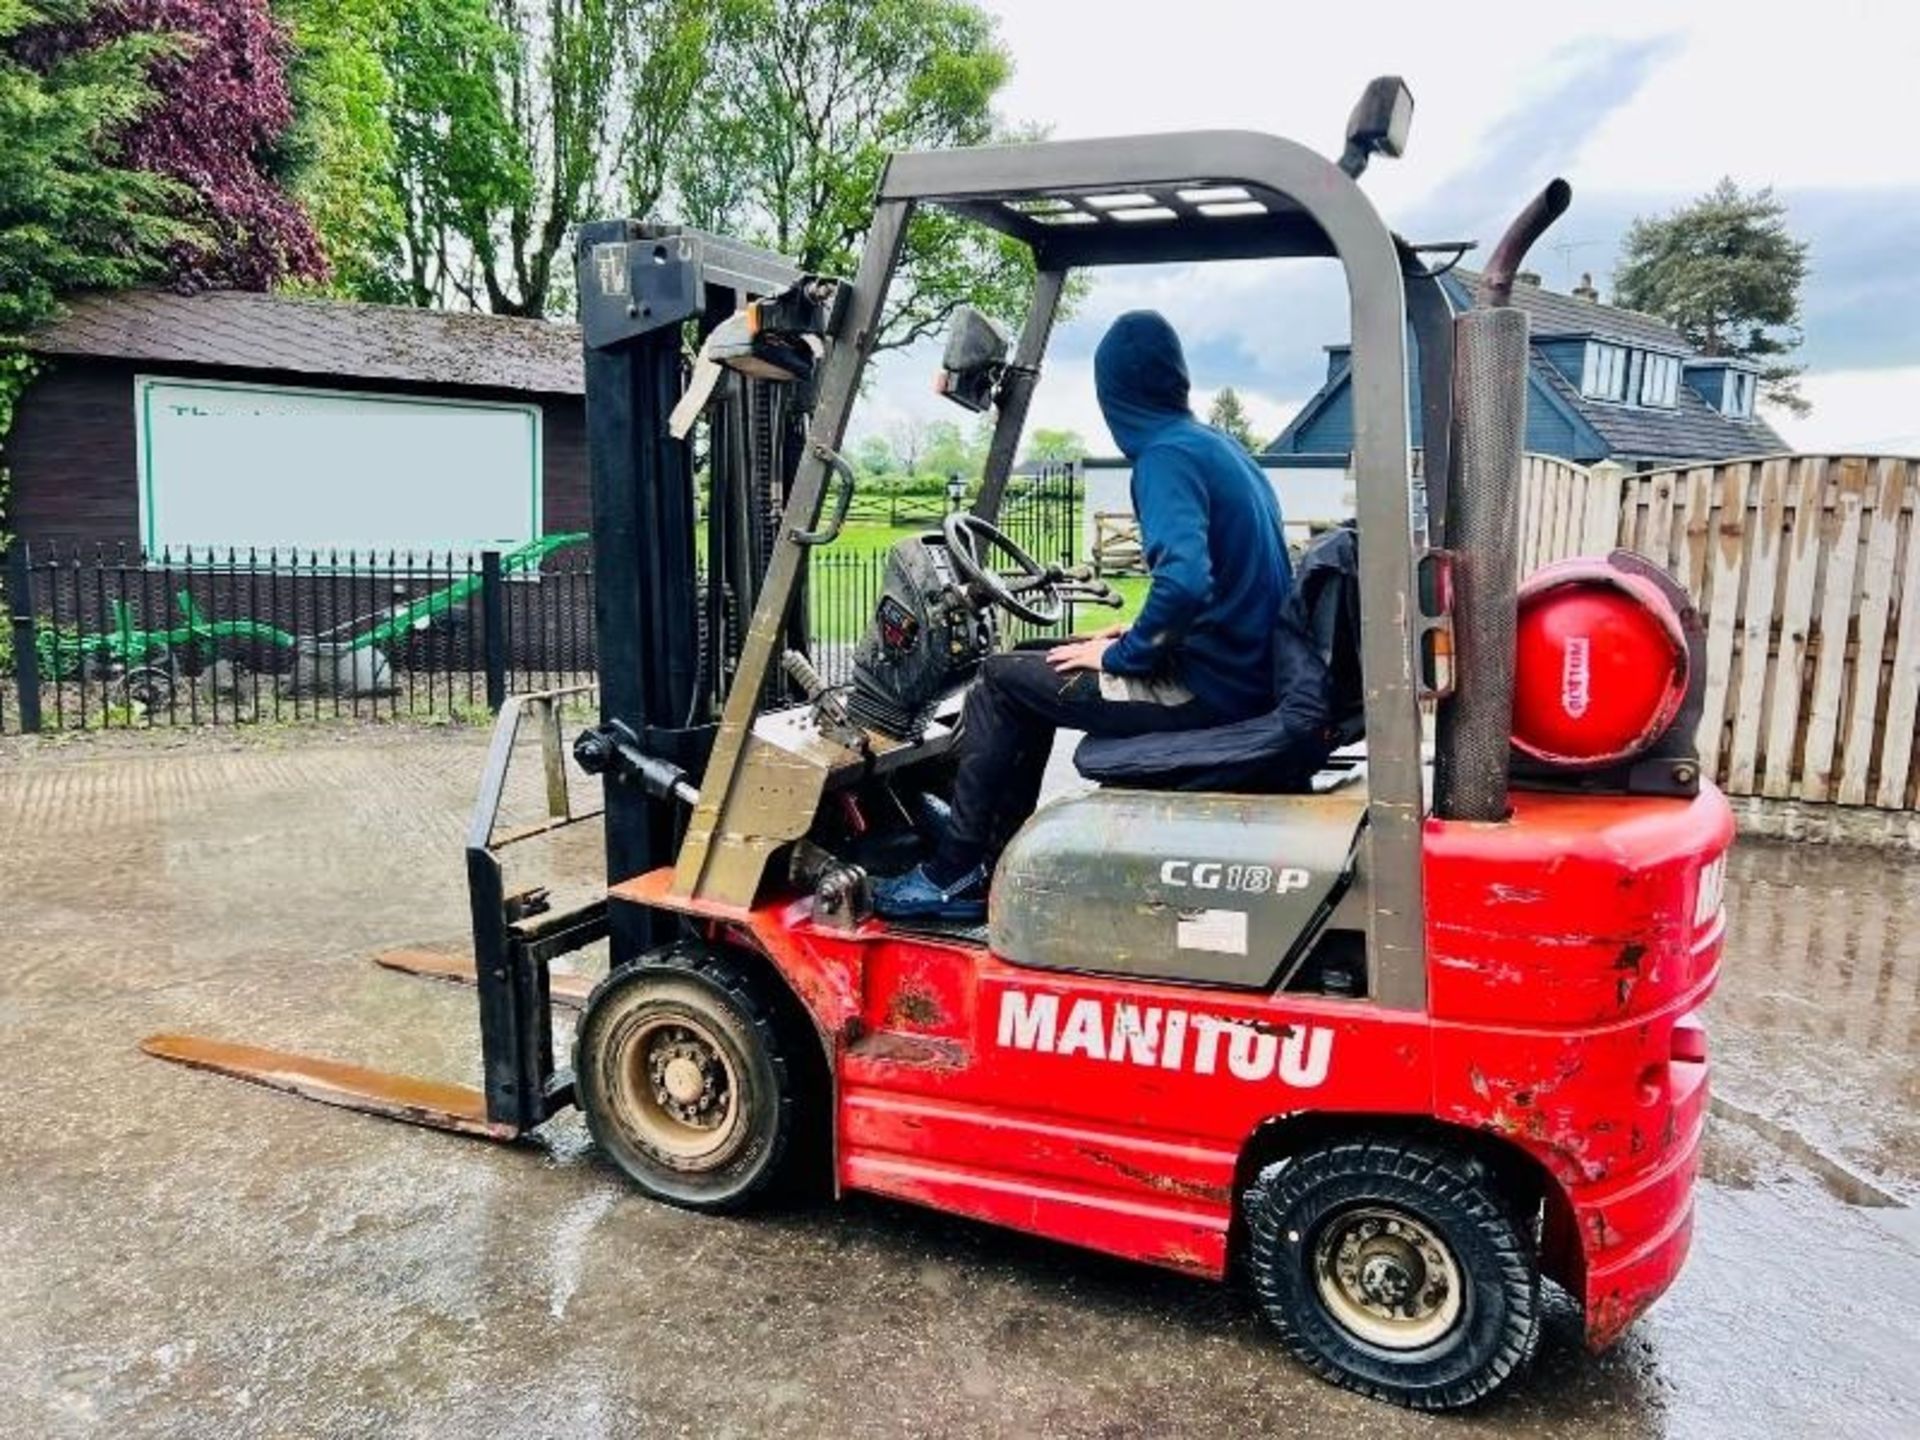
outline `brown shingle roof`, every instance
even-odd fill
[[[555,394],[580,394],[583,388],[580,338],[577,326],[467,312],[459,313],[229,291],[182,295],[166,291],[141,290],[77,298],[64,318],[35,338],[33,349],[45,353],[280,371],[309,376],[374,379]]]

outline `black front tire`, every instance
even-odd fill
[[[1372,1139],[1326,1145],[1265,1167],[1245,1196],[1249,1270],[1260,1305],[1291,1351],[1324,1379],[1377,1399],[1421,1410],[1452,1410],[1485,1400],[1528,1363],[1539,1338],[1540,1282],[1529,1226],[1518,1220],[1483,1163],[1430,1144]],[[1404,1301],[1405,1318],[1380,1297],[1404,1294],[1410,1273],[1417,1291]]]
[[[608,976],[589,997],[576,1033],[575,1090],[595,1142],[636,1185],[654,1199],[701,1211],[737,1210],[759,1197],[778,1175],[794,1131],[794,1090],[786,1048],[770,1008],[741,966],[698,946],[682,943],[650,954]]]

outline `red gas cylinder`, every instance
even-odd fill
[[[1680,618],[1672,602],[1652,580],[1597,558],[1576,558],[1544,567],[1519,587],[1513,739],[1520,751],[1543,762],[1577,768],[1614,764],[1638,755],[1665,734],[1686,696],[1690,657]]]

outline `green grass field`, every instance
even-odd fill
[[[883,557],[896,542],[930,527],[911,525],[894,528],[881,519],[850,519],[834,544],[815,552],[810,596],[812,627],[817,643],[849,643],[864,633],[877,593]],[[1120,610],[1084,605],[1076,612],[1074,629],[1088,631],[1132,620],[1144,601],[1148,582],[1144,577],[1128,577],[1110,581],[1126,602]],[[1076,527],[1070,531],[1065,524],[1044,526],[1015,522],[1009,526],[1015,537],[1042,558],[1076,557],[1081,538]]]

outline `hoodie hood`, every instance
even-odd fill
[[[1128,459],[1138,458],[1160,431],[1173,422],[1190,418],[1188,373],[1179,339],[1166,319],[1155,311],[1130,311],[1117,318],[1096,349],[1094,369],[1097,400],[1116,445]]]

